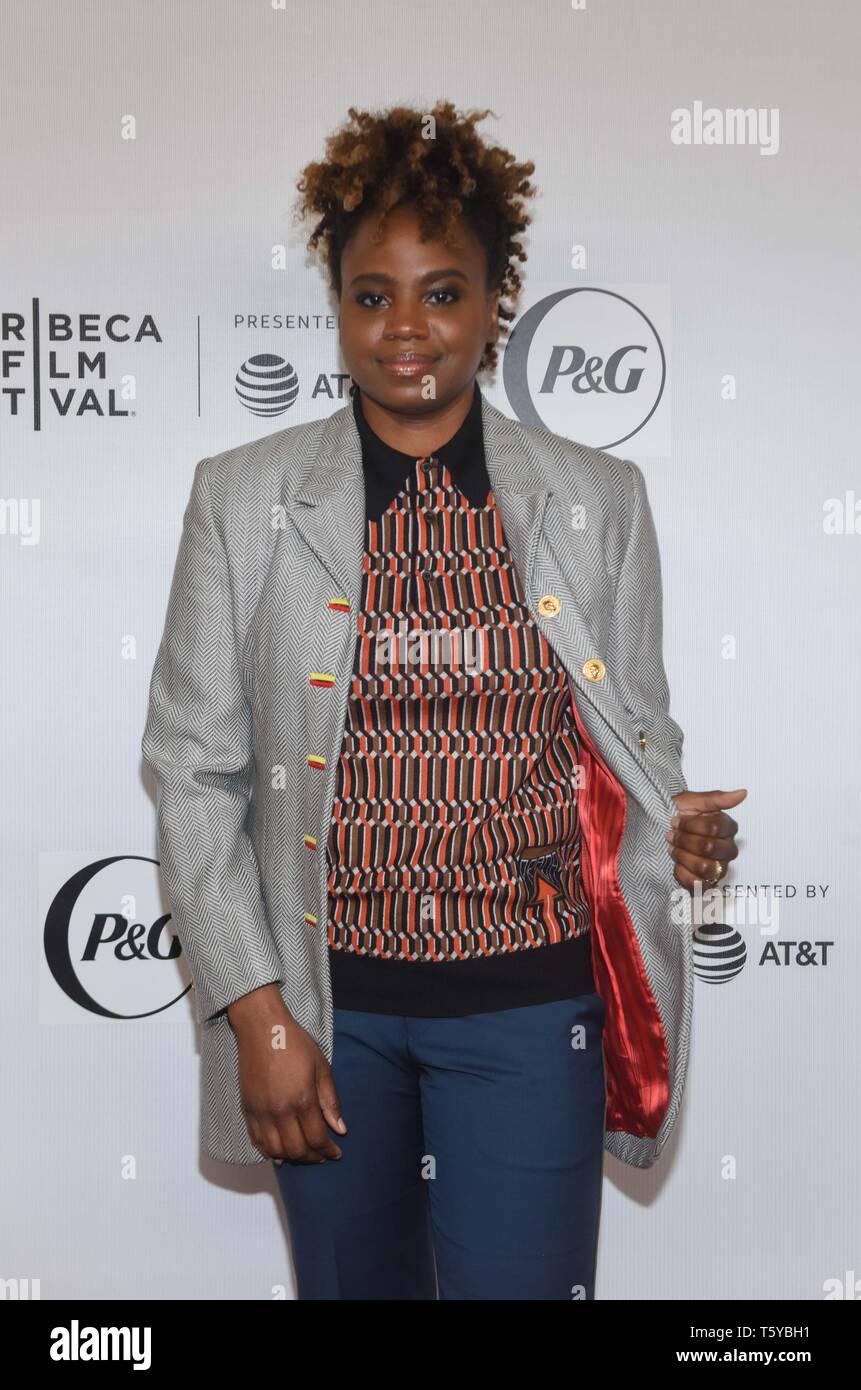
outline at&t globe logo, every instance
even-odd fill
[[[235,384],[236,395],[246,409],[258,416],[273,417],[283,414],[295,403],[299,393],[299,381],[294,366],[278,355],[267,353],[260,353],[247,358],[236,373]]]

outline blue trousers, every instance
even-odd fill
[[[602,1179],[606,1091],[601,1040],[606,1006],[595,992],[570,999],[460,1017],[407,1017],[336,1008],[332,1071],[348,1133],[331,1132],[342,1151],[341,1159],[317,1163],[284,1162],[274,1166],[288,1222],[299,1300],[565,1300],[593,1298]]]

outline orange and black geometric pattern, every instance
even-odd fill
[[[403,486],[379,517],[368,519],[362,608],[329,843],[329,949],[383,960],[424,963],[475,960],[583,938],[591,925],[581,877],[578,805],[579,747],[565,670],[528,612],[491,493],[481,502],[469,501],[439,457],[417,459]]]

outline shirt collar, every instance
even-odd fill
[[[368,517],[378,518],[405,486],[409,476],[418,472],[419,461],[417,457],[394,448],[380,438],[369,425],[362,408],[361,391],[356,387],[353,396],[354,416],[361,442],[366,494],[366,509]],[[435,449],[431,457],[444,464],[455,484],[474,507],[485,507],[490,487],[484,447],[481,392],[476,380],[470,409],[456,432],[447,442]]]

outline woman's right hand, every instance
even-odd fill
[[[342,1151],[328,1133],[327,1124],[345,1134],[346,1130],[330,1065],[316,1041],[293,1018],[282,999],[277,984],[269,984],[241,998],[228,1007],[228,1017],[238,1040],[240,1089],[249,1136],[257,1148],[277,1163],[284,1160],[314,1164],[342,1157]]]

